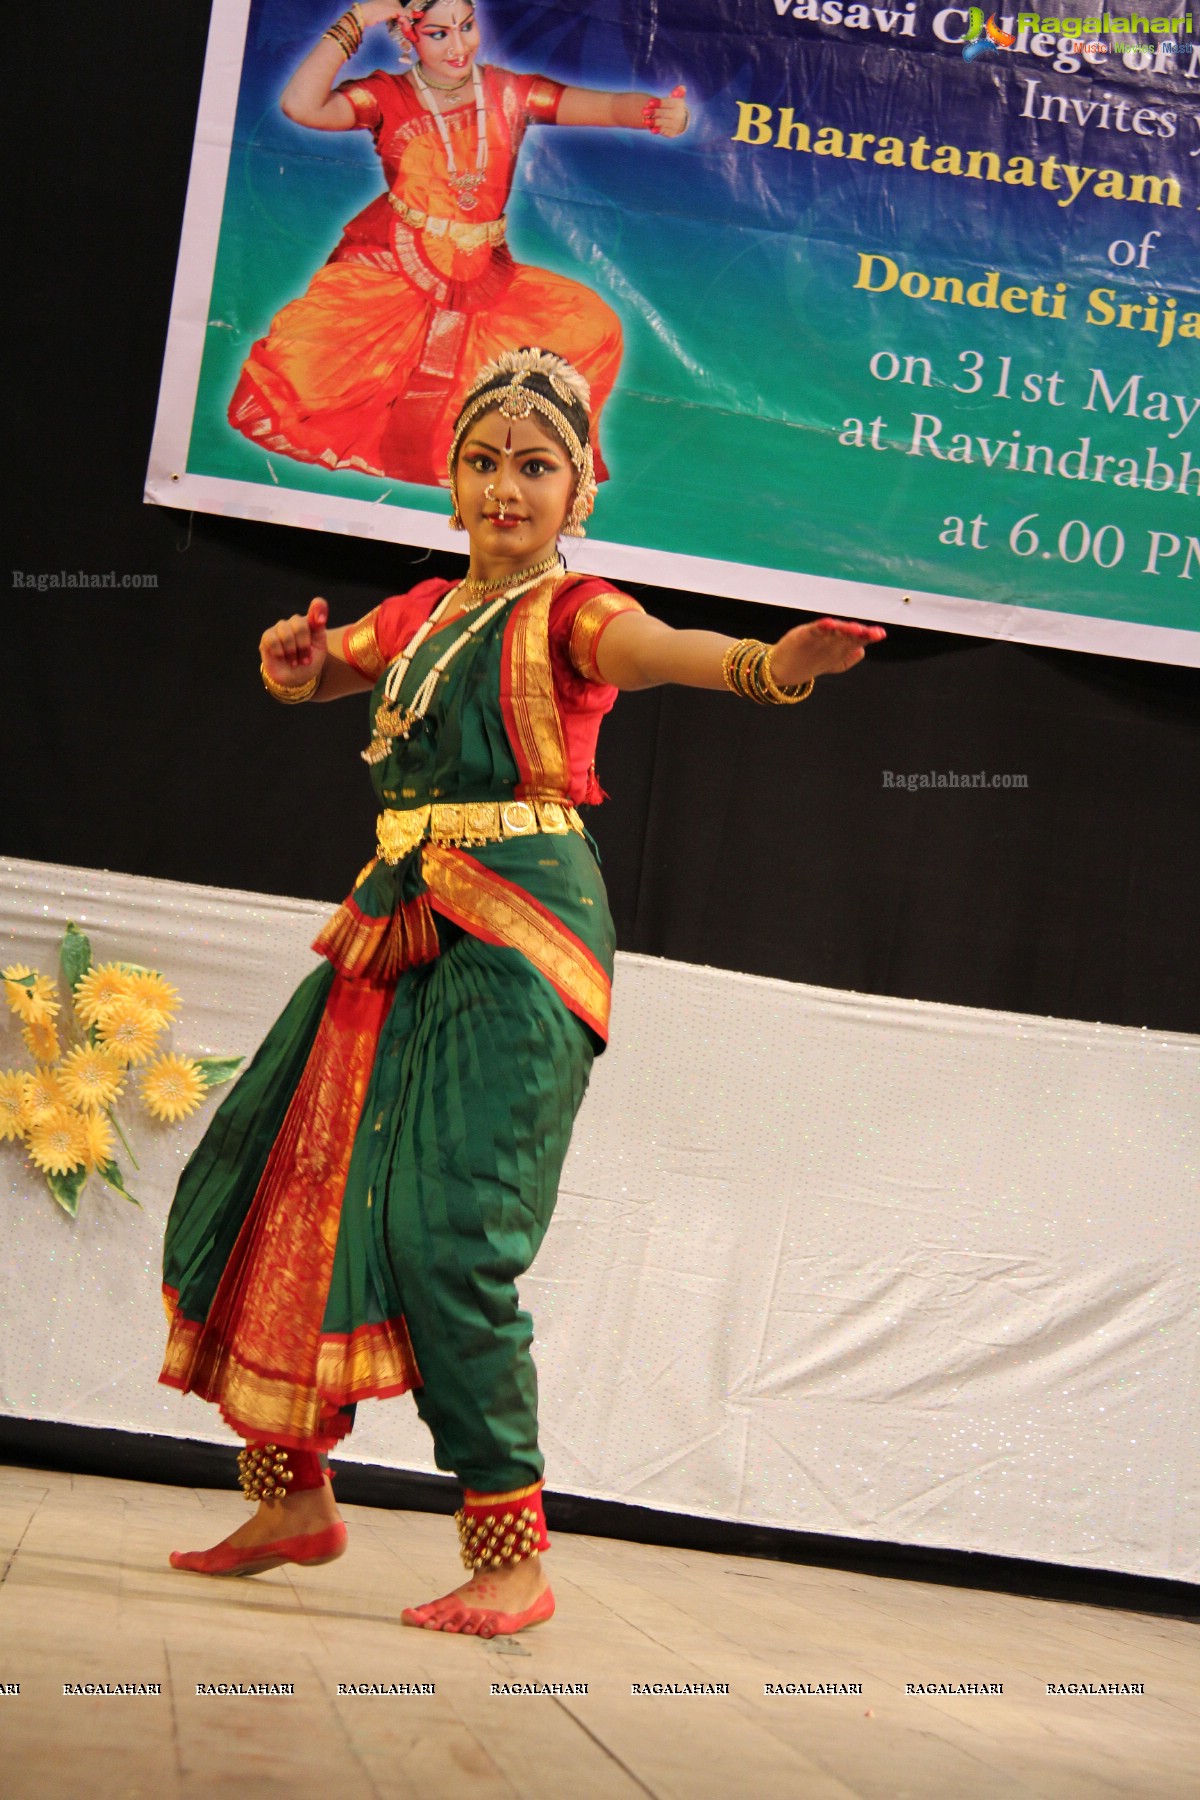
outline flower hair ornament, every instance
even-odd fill
[[[525,420],[536,412],[546,419],[565,445],[577,476],[575,494],[561,532],[564,536],[585,537],[585,522],[593,510],[597,490],[588,421],[591,395],[588,381],[563,357],[538,347],[505,352],[481,369],[466,396],[458,418],[448,458],[448,467],[452,507],[449,523],[452,530],[464,529],[458,506],[456,468],[460,447],[474,420],[493,410],[509,421]]]
[[[400,16],[389,21],[386,28],[396,47],[402,64],[409,64],[415,55],[416,25],[427,11],[437,4],[437,0],[411,0],[411,3],[402,6]]]

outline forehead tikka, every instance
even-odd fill
[[[550,399],[524,386],[523,371],[505,388],[489,389],[476,396],[464,411],[454,436],[448,461],[452,477],[460,446],[469,428],[482,413],[494,410],[510,422],[528,419],[534,412],[541,413],[563,438],[576,471],[583,472],[585,460],[585,448],[565,412]]]

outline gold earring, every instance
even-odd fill
[[[594,460],[591,445],[585,447],[575,495],[562,528],[562,535],[581,538],[586,536],[585,522],[593,512],[597,487],[594,474]]]

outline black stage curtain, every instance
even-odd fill
[[[157,592],[29,592],[13,578],[3,682],[4,849],[8,854],[337,901],[372,846],[372,798],[358,751],[366,739],[365,707],[278,709],[261,693],[254,646],[263,627],[323,592],[341,623],[429,573],[451,572],[454,560],[342,538],[149,508],[141,504],[209,13],[197,0],[151,10],[119,0],[56,29],[49,65],[13,85],[23,213],[8,285],[14,307],[9,486],[17,507],[13,572],[75,569],[158,574]],[[1198,675],[1194,671],[897,628],[850,677],[825,681],[801,709],[767,713],[728,697],[677,690],[623,696],[601,737],[600,777],[614,798],[593,816],[623,948],[839,988],[1155,1028],[1195,1030],[1200,1020],[1194,935],[1200,907]],[[639,588],[642,602],[668,621],[769,638],[786,615],[749,604]],[[885,772],[954,771],[1027,776],[1024,789],[907,791],[885,785]]]

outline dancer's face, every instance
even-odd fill
[[[564,445],[547,422],[535,413],[525,420],[508,421],[498,411],[484,414],[474,422],[460,450],[456,476],[460,515],[475,547],[520,566],[549,551],[561,531],[575,491],[576,473]]]
[[[416,22],[416,50],[423,69],[435,83],[447,86],[461,80],[471,69],[479,50],[479,33],[474,8],[463,0],[440,0]]]

